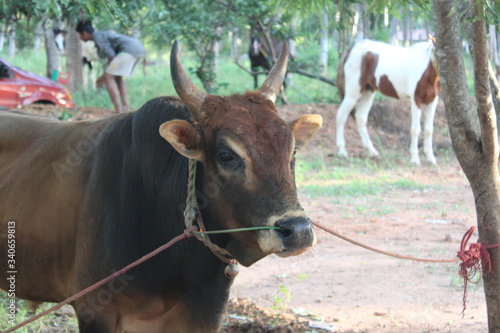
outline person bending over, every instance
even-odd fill
[[[96,80],[98,86],[104,82],[111,100],[117,113],[129,111],[129,100],[124,77],[132,75],[136,65],[145,55],[145,50],[143,45],[138,39],[120,34],[110,31],[96,31],[89,20],[84,20],[77,23],[76,30],[80,34],[80,39],[85,42],[90,40],[94,41],[96,46],[100,53],[109,59],[109,63],[103,75]]]

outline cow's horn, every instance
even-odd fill
[[[192,82],[187,75],[182,66],[179,59],[178,48],[178,42],[174,41],[171,52],[170,63],[171,76],[176,92],[195,118],[198,118],[201,114],[201,105],[206,96],[206,94],[198,89]]]
[[[266,79],[258,90],[263,94],[271,101],[275,102],[280,90],[284,80],[287,69],[288,57],[289,52],[288,49],[288,45],[287,41],[284,41],[279,59],[275,64],[269,73]]]

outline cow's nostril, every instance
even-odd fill
[[[285,219],[283,219],[275,223],[276,229],[274,230],[275,234],[274,235],[280,244],[273,243],[280,249],[275,253],[281,257],[285,257],[302,253],[310,247],[314,246],[316,242],[316,237],[311,220],[304,216],[298,216]]]
[[[276,231],[279,235],[279,236],[283,238],[283,239],[289,237],[292,233],[292,229],[285,223],[278,223],[275,225],[281,229],[276,229]]]
[[[276,231],[282,240],[285,247],[291,247],[291,248],[307,244],[314,239],[314,232],[312,228],[312,223],[308,218],[302,217],[297,217],[289,219],[280,221],[275,225],[281,228]]]

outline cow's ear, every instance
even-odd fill
[[[318,115],[304,115],[289,123],[289,126],[295,138],[296,142],[296,148],[299,152],[309,141],[316,132],[322,125],[322,117]]]
[[[172,120],[162,124],[159,129],[160,135],[167,141],[182,155],[188,158],[203,161],[204,157],[203,151],[201,147],[201,138],[192,124],[184,120]]]

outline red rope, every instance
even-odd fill
[[[467,286],[468,282],[477,283],[481,277],[483,271],[491,272],[492,266],[490,256],[488,249],[499,248],[500,244],[495,244],[486,246],[479,243],[474,243],[470,245],[469,250],[465,250],[467,244],[476,228],[473,226],[465,233],[461,242],[460,251],[456,254],[462,262],[459,268],[459,275],[464,279],[463,309],[462,314],[464,315],[466,308]],[[480,274],[477,280],[473,280],[477,273]]]
[[[460,249],[457,253],[457,259],[438,259],[420,258],[405,256],[385,251],[371,247],[353,240],[315,222],[312,222],[315,226],[333,235],[353,244],[372,251],[389,256],[401,259],[424,262],[437,263],[450,263],[462,261],[459,267],[459,274],[464,280],[463,307],[462,315],[464,313],[466,308],[467,286],[468,282],[477,283],[479,280],[474,281],[473,279],[479,271],[480,274],[484,271],[491,272],[492,266],[488,249],[499,248],[500,244],[495,244],[486,246],[479,243],[474,243],[470,245],[469,250],[466,250],[467,245],[475,230],[474,225],[465,233],[462,239]]]
[[[9,329],[2,333],[8,333],[13,332],[18,329],[66,305],[103,285],[131,269],[170,247],[179,241],[192,236],[192,232],[198,229],[196,226],[192,226],[185,230],[184,233],[176,237],[167,243],[159,247],[155,250],[137,260],[109,276],[103,279],[74,295],[59,303],[52,307]]]
[[[455,258],[457,259],[440,259],[420,258],[401,255],[374,248],[351,239],[336,232],[326,227],[321,225],[316,222],[313,222],[314,225],[319,228],[335,236],[353,244],[377,253],[401,259],[416,261],[424,262],[437,263],[450,263],[457,262],[461,259]]]

